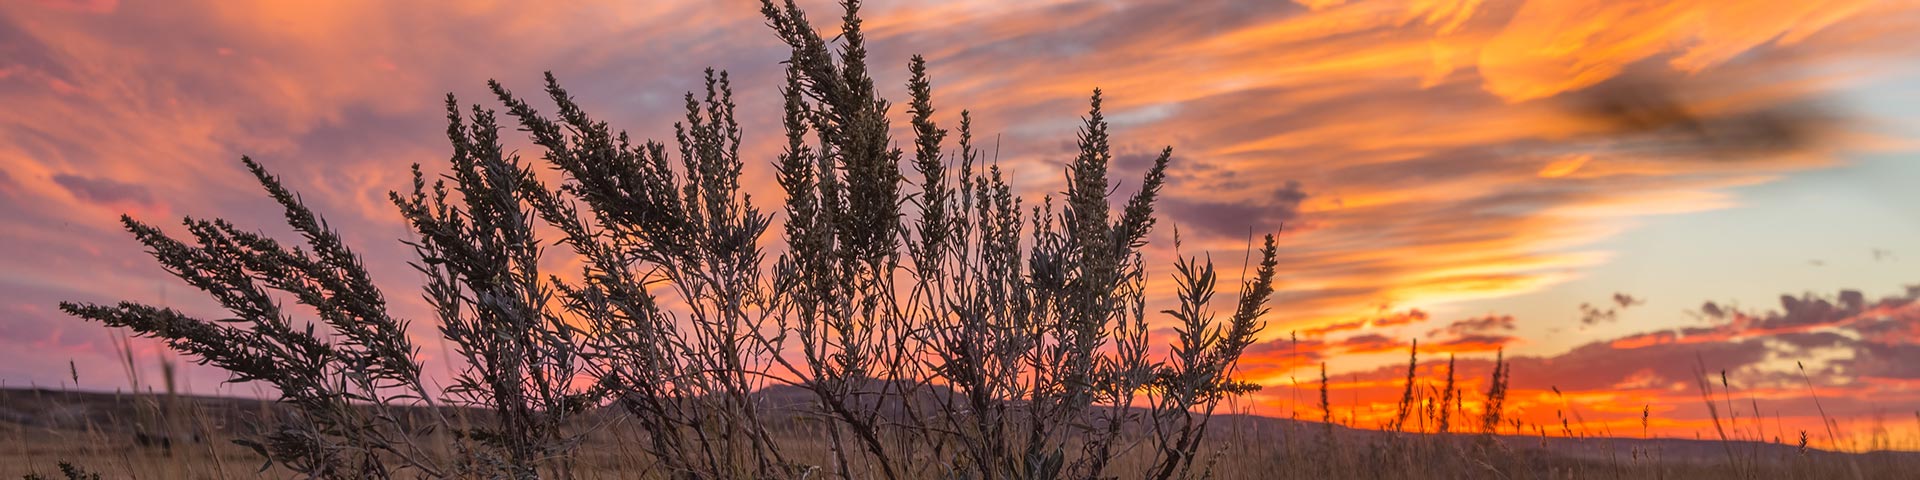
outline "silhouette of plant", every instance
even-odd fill
[[[413,233],[414,267],[427,278],[423,294],[461,369],[444,390],[428,388],[405,320],[390,317],[383,295],[334,231],[257,162],[244,160],[307,244],[293,249],[220,221],[186,220],[191,245],[128,217],[125,225],[170,272],[216,298],[235,318],[211,321],[141,304],[61,304],[71,314],[167,341],[170,347],[232,372],[232,380],[271,383],[293,412],[262,440],[246,442],[274,462],[315,477],[570,477],[578,445],[608,419],[591,413],[608,406],[639,427],[658,473],[675,478],[801,478],[824,470],[845,477],[1104,478],[1116,457],[1144,440],[1155,478],[1205,476],[1199,446],[1218,403],[1259,387],[1233,379],[1236,361],[1263,328],[1277,267],[1275,239],[1267,235],[1231,315],[1222,322],[1208,309],[1218,279],[1211,261],[1183,256],[1175,265],[1179,308],[1168,310],[1177,334],[1164,360],[1152,353],[1142,258],[1172,150],[1162,150],[1120,209],[1110,205],[1112,151],[1100,90],[1094,90],[1060,200],[1026,206],[973,141],[972,115],[962,110],[955,132],[937,124],[927,61],[915,55],[909,65],[911,156],[896,145],[887,102],[871,79],[857,1],[846,1],[841,35],[830,41],[793,4],[762,1],[762,14],[789,50],[782,116],[785,144],[774,164],[785,195],[778,253],[770,265],[760,243],[775,221],[742,190],[741,133],[728,74],[708,70],[703,93],[688,93],[672,144],[635,140],[588,115],[550,73],[543,91],[556,107],[552,118],[496,82],[488,84],[507,115],[543,151],[539,161],[526,161],[503,146],[496,111],[447,98],[449,172],[434,181],[416,164],[411,191],[390,194]],[[824,418],[831,465],[798,461],[770,432],[780,417]],[[564,246],[582,265],[570,278],[540,269],[547,245]],[[765,393],[776,386],[806,393],[809,405],[770,406]],[[282,294],[313,310],[317,322],[298,322],[279,302]],[[557,185],[536,176],[536,164],[559,172]],[[420,445],[435,439],[451,442],[451,453]],[[472,409],[486,418],[454,418]]]

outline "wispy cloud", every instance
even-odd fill
[[[1507,357],[1512,366],[1512,412],[1531,424],[1558,427],[1559,419],[1582,413],[1584,435],[1638,435],[1642,407],[1660,416],[1650,434],[1690,436],[1712,427],[1698,387],[1703,366],[1714,389],[1724,389],[1720,375],[1725,374],[1731,393],[1716,390],[1714,399],[1729,396],[1739,402],[1739,412],[1730,420],[1745,438],[1772,441],[1770,435],[1791,438],[1800,430],[1815,432],[1815,441],[1825,443],[1822,411],[1854,434],[1868,430],[1871,416],[1889,405],[1912,405],[1920,401],[1920,369],[1913,366],[1920,351],[1920,285],[1872,301],[1859,291],[1848,290],[1831,295],[1785,295],[1776,310],[1752,311],[1706,304],[1710,325],[1670,329],[1594,341],[1555,355]],[[1445,374],[1443,354],[1475,350],[1449,349],[1448,345],[1500,345],[1508,337],[1474,332],[1507,330],[1512,317],[1481,317],[1452,322],[1447,329],[1428,333],[1444,340],[1420,343],[1427,384],[1438,384]],[[1343,376],[1355,385],[1359,405],[1346,405],[1368,426],[1390,414],[1400,397],[1404,367],[1387,366]],[[1406,350],[1409,345],[1381,334],[1363,334],[1335,342],[1356,351]],[[1484,357],[1458,360],[1461,378],[1482,395],[1492,362]],[[1289,404],[1290,391],[1264,392],[1268,408],[1291,409],[1308,408]],[[1284,339],[1250,350],[1264,356],[1286,355]],[[1278,386],[1290,368],[1258,372]],[[1748,406],[1758,410],[1766,422],[1758,422]]]
[[[1896,2],[1842,1],[1768,3],[1692,0],[1656,4],[1582,0],[1232,2],[1221,0],[1065,1],[1034,2],[908,2],[873,6],[869,23],[878,80],[899,96],[908,53],[928,54],[943,123],[967,107],[1024,194],[1056,190],[1090,88],[1104,87],[1124,178],[1137,174],[1144,154],[1175,146],[1165,211],[1195,248],[1238,252],[1251,234],[1284,227],[1281,287],[1269,339],[1300,330],[1300,345],[1257,345],[1243,370],[1255,378],[1350,353],[1400,349],[1393,329],[1436,332],[1422,348],[1475,354],[1520,343],[1511,317],[1427,318],[1437,305],[1540,290],[1605,260],[1591,245],[1624,229],[1622,218],[1725,207],[1725,189],[1832,164],[1849,145],[1821,101],[1830,91],[1878,71],[1874,60],[1910,55],[1917,10]],[[772,158],[782,49],[752,9],[731,2],[574,2],[561,6],[482,2],[428,4],[356,1],[259,4],[191,0],[176,2],[50,1],[0,3],[0,195],[0,249],[33,254],[0,257],[6,316],[0,347],[50,344],[74,347],[86,378],[117,378],[102,334],[42,308],[58,300],[108,300],[111,295],[209,309],[150,264],[112,221],[126,210],[159,223],[176,212],[227,218],[271,231],[278,217],[257,195],[234,159],[250,153],[283,175],[363,253],[406,317],[425,318],[407,289],[418,282],[397,240],[406,235],[383,194],[405,186],[407,163],[434,164],[444,156],[438,100],[448,90],[474,102],[485,78],[532,89],[538,72],[552,69],[596,113],[642,137],[667,135],[680,98],[707,65],[732,70],[749,136],[746,155]],[[1709,360],[1746,360],[1769,351],[1745,336],[1705,331],[1631,340],[1652,349],[1715,338]],[[0,378],[30,380],[66,358],[23,358],[0,367]],[[771,169],[748,166],[746,182],[772,198]],[[1610,342],[1575,349],[1570,360],[1622,351]],[[1150,264],[1170,257],[1170,228],[1162,228]],[[1841,343],[1876,356],[1895,344]]]

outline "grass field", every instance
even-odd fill
[[[1890,451],[1838,453],[1771,443],[1663,439],[1456,435],[1395,433],[1249,415],[1220,415],[1203,450],[1213,477],[1235,479],[1292,478],[1669,478],[1673,479],[1800,478],[1911,478],[1920,468],[1920,453]],[[0,391],[0,430],[7,438],[0,450],[0,479],[35,475],[61,479],[59,464],[64,461],[106,478],[150,478],[155,479],[293,477],[292,472],[276,467],[262,470],[263,457],[231,440],[250,435],[283,408],[262,400],[210,397],[9,389]],[[604,412],[589,422],[594,428],[573,458],[555,460],[548,466],[557,478],[664,478],[641,446],[641,433],[623,422],[618,413]],[[820,425],[799,412],[777,421],[776,438],[796,463],[829,466],[831,453]],[[1112,471],[1115,478],[1142,477],[1143,456],[1122,455]],[[941,478],[941,463],[934,454],[918,460],[920,478]],[[815,477],[831,477],[830,472],[817,471]]]

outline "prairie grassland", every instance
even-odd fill
[[[1738,479],[1912,478],[1920,465],[1920,453],[1893,451],[1842,453],[1768,443],[1668,439],[1549,437],[1506,435],[1402,433],[1239,414],[1218,416],[1203,448],[1203,463],[1212,478],[1235,479],[1465,479],[1469,478]],[[265,400],[157,394],[130,394],[12,389],[0,390],[0,432],[6,439],[0,450],[0,478],[61,478],[62,461],[106,478],[179,479],[226,478],[285,478],[301,476],[280,466],[267,466],[259,453],[232,441],[246,436],[285,408]],[[608,411],[585,423],[593,424],[573,457],[547,461],[546,473],[556,478],[669,478],[644,448],[644,432]],[[825,438],[832,423],[798,415],[769,422],[771,432],[794,463],[831,466],[834,453]],[[1110,478],[1146,478],[1150,457],[1122,453],[1110,471]],[[949,459],[937,452],[920,452],[914,478],[942,478]],[[452,439],[435,434],[442,455],[452,455]],[[1880,444],[1905,450],[1913,448],[1911,440]],[[872,478],[873,472],[852,471],[849,478]],[[838,472],[816,471],[812,478],[833,478]],[[460,412],[458,416],[484,417],[484,412]],[[750,475],[750,464],[739,464],[743,476]]]

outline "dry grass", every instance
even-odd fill
[[[1211,435],[1201,444],[1202,462],[1215,479],[1292,479],[1365,478],[1385,479],[1494,478],[1529,479],[1591,478],[1596,479],[1846,479],[1910,478],[1920,467],[1920,454],[1902,452],[1836,453],[1775,444],[1694,440],[1507,436],[1413,434],[1358,429],[1247,415],[1216,416]],[[148,394],[144,395],[36,390],[0,390],[0,432],[8,439],[0,450],[0,479],[35,475],[61,479],[59,463],[67,462],[107,478],[175,479],[293,477],[298,475],[277,466],[261,471],[263,457],[232,442],[284,407],[262,400]],[[545,473],[556,478],[669,478],[645,451],[642,431],[618,420],[619,413],[606,411],[616,419],[587,434],[568,468],[551,461]],[[823,440],[830,422],[794,415],[769,421],[771,432],[793,462],[816,465],[832,465],[831,444]],[[1122,452],[1109,472],[1113,479],[1146,477],[1153,460],[1140,452]],[[921,466],[914,478],[942,478],[942,459],[923,454],[909,463]],[[874,472],[850,472],[853,478],[871,478]]]

